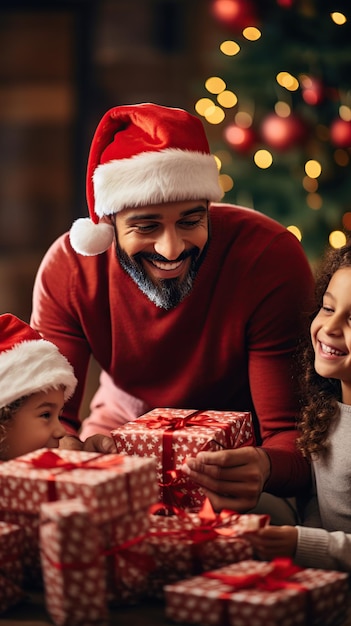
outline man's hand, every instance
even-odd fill
[[[268,456],[261,448],[249,447],[245,447],[232,450],[199,452],[195,458],[187,458],[182,470],[193,480],[203,488],[210,500],[214,509],[218,511],[224,508],[231,509],[243,513],[255,507],[270,473],[270,461]]]
[[[67,435],[62,438],[59,443],[59,448],[69,449],[74,450],[81,450],[91,452],[97,452],[109,454],[110,453],[116,453],[116,447],[113,439],[105,435],[101,434],[96,434],[87,438],[84,442],[80,440],[77,436],[71,435]]]
[[[260,559],[269,560],[279,557],[288,557],[293,558],[296,552],[298,536],[298,532],[295,527],[285,525],[283,526],[267,526],[261,529],[256,533],[248,534],[246,537],[250,542],[256,554]]]

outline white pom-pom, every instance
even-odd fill
[[[103,253],[109,248],[113,241],[114,237],[114,230],[112,225],[102,222],[94,224],[90,218],[78,218],[73,224],[70,230],[70,241],[73,249],[78,253],[85,256],[92,256]]]

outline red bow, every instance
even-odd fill
[[[246,574],[241,574],[227,575],[217,571],[207,572],[203,574],[204,577],[217,580],[231,587],[233,591],[252,588],[269,591],[290,588],[294,588],[300,591],[305,589],[301,583],[295,582],[290,579],[293,575],[303,570],[294,564],[290,558],[275,558],[267,565],[268,571],[263,572],[257,572]],[[226,593],[222,596],[224,599],[229,595]]]
[[[30,460],[24,459],[18,459],[21,461],[29,464],[38,469],[59,469],[63,471],[68,471],[79,468],[98,469],[107,469],[110,467],[122,464],[124,460],[124,457],[120,455],[114,455],[100,454],[92,459],[90,458],[75,462],[66,460],[51,450],[46,450],[36,457]]]

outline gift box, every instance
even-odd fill
[[[78,498],[71,500],[42,504],[40,514],[40,538],[41,554],[45,591],[45,600],[47,611],[56,626],[87,626],[91,624],[107,624],[108,614],[106,588],[105,563],[101,534],[99,529],[88,509]]]
[[[167,504],[196,509],[200,508],[205,498],[203,490],[186,476],[180,469],[186,457],[195,456],[201,450],[219,450],[225,448],[234,448],[253,444],[254,440],[251,414],[247,412],[215,411],[197,411],[190,409],[157,408],[126,424],[111,432],[116,445],[117,452],[142,457],[151,457],[157,459],[157,475],[160,488],[159,499]]]
[[[35,582],[35,586],[40,586],[38,563],[39,527],[38,522],[40,507],[45,502],[64,500],[79,497],[95,517],[97,524],[102,524],[119,518],[125,514],[147,509],[153,502],[157,501],[158,491],[155,460],[150,459],[117,455],[105,455],[80,451],[42,449],[14,459],[0,465],[0,518],[23,524],[27,539],[25,579],[29,583]]]
[[[150,527],[149,515],[147,510],[142,510],[135,513],[127,513],[117,522],[108,522],[101,527],[101,533],[103,540],[107,581],[107,594],[109,606],[117,606],[125,604],[134,604],[146,596],[149,572],[154,566],[154,561],[151,555],[151,548],[146,542]]]
[[[24,593],[22,589],[23,574],[22,561],[24,532],[19,526],[2,522],[0,522],[0,613],[2,613],[12,606],[16,604],[24,598]]]
[[[163,588],[165,584],[181,580],[203,572],[229,564],[253,558],[253,550],[251,544],[245,537],[248,533],[255,532],[269,522],[269,516],[250,514],[240,515],[232,511],[226,511],[216,514],[213,510],[208,499],[198,514],[181,511],[177,514],[171,515],[163,515],[150,513],[150,533],[145,542],[150,545],[155,563],[154,569],[149,573],[148,596],[163,598]]]
[[[0,510],[39,513],[40,505],[46,502],[79,497],[96,516],[97,523],[102,523],[130,511],[134,511],[144,508],[157,501],[155,483],[155,461],[151,459],[116,455],[106,455],[81,451],[41,449],[9,461],[0,465]]]
[[[39,518],[38,514],[32,514],[13,511],[0,510],[0,519],[9,524],[18,525],[24,533],[22,544],[23,548],[22,553],[23,587],[29,591],[34,591],[41,590],[43,584],[40,557],[38,548],[39,542]]]
[[[290,559],[276,559],[271,562],[262,562],[250,560],[227,566],[180,582],[165,586],[166,616],[174,622],[183,622],[205,626],[244,626],[251,624],[266,626],[334,626],[342,621],[346,613],[348,588],[348,574],[340,572],[315,569],[302,569],[293,565]]]

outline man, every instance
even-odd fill
[[[92,414],[84,421],[80,436],[86,450],[93,445],[109,451],[110,440],[100,436],[155,407],[168,406],[182,408],[253,411],[257,447],[203,454],[196,459],[190,459],[184,469],[206,488],[214,506],[246,511],[255,506],[263,490],[279,496],[293,496],[309,484],[309,466],[295,449],[297,401],[292,369],[293,353],[303,328],[302,314],[310,309],[313,281],[309,265],[297,239],[278,223],[250,209],[215,203],[223,197],[218,181],[218,170],[199,119],[180,109],[148,104],[114,107],[104,115],[93,138],[87,170],[87,195],[90,217],[77,220],[69,232],[55,242],[44,257],[35,282],[31,324],[59,347],[74,367],[79,383],[75,395],[66,407],[63,418],[72,432],[79,432],[78,414],[91,354],[102,367],[101,384],[92,403]]]

